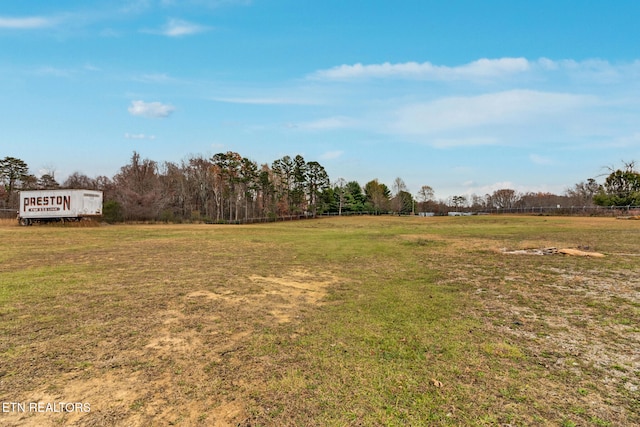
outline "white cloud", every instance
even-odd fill
[[[436,138],[433,142],[433,146],[440,148],[463,147],[480,146],[499,145],[500,141],[498,138],[492,137],[462,136],[464,137],[448,138]]]
[[[363,78],[407,78],[433,80],[473,80],[500,77],[525,72],[531,68],[528,60],[524,58],[509,58],[491,59],[483,58],[476,61],[456,67],[440,66],[427,62],[420,63],[410,62],[394,64],[387,62],[379,64],[364,65],[360,63],[352,65],[342,65],[326,70],[321,70],[312,74],[310,78],[333,80],[341,80]]]
[[[336,150],[334,151],[329,151],[324,153],[319,156],[321,160],[330,160],[335,159],[341,157],[344,153],[344,152],[340,150]]]
[[[258,105],[312,105],[317,103],[315,102],[303,99],[272,97],[217,97],[212,99],[213,101],[226,103]]]
[[[83,68],[86,71],[93,72],[97,71],[101,71],[102,70],[98,67],[93,65],[93,64],[88,63],[84,65]]]
[[[581,80],[595,81],[602,84],[613,83],[619,80],[622,75],[627,73],[628,66],[623,65],[617,66],[603,60],[597,59],[590,59],[582,61],[570,60],[564,60],[548,62],[543,64],[542,60],[538,61],[542,68],[546,70],[561,70],[574,79]]]
[[[165,7],[191,5],[201,7],[213,8],[217,8],[225,6],[232,6],[237,5],[242,6],[246,6],[251,4],[253,0],[160,0],[160,4]]]
[[[541,58],[534,60],[507,57],[505,58],[482,58],[472,62],[456,66],[437,65],[430,62],[416,62],[394,63],[386,62],[379,64],[345,64],[322,70],[317,71],[307,76],[309,79],[316,80],[350,81],[368,79],[410,79],[446,82],[451,81],[461,81],[484,82],[496,81],[509,77],[520,77],[524,75],[532,78],[536,81],[546,80],[550,78],[553,73],[561,73],[575,80],[582,81],[586,80],[604,84],[619,82],[625,78],[638,77],[640,73],[640,60],[629,63],[613,64],[605,60],[597,59],[589,59],[581,61],[570,59],[553,60],[548,58]]]
[[[51,66],[42,66],[33,70],[32,73],[39,76],[70,77],[77,76],[83,74],[97,72],[101,71],[101,69],[90,64],[86,64],[75,68],[62,68]]]
[[[76,71],[71,69],[65,69],[49,66],[44,66],[35,70],[35,74],[40,75],[59,77],[70,77],[76,73]]]
[[[329,117],[307,122],[299,123],[295,125],[295,127],[304,130],[331,130],[345,128],[353,126],[356,122],[352,119],[347,117],[339,116],[335,116],[333,117]]]
[[[572,59],[552,60],[545,58],[541,58],[536,61],[531,63],[532,69],[542,76],[546,73],[551,77],[551,73],[563,73],[573,81],[594,83],[602,85],[607,85],[637,80],[640,75],[640,59],[629,63],[612,63],[608,61],[600,59],[588,59],[581,61],[577,61]]]
[[[165,118],[169,116],[176,108],[168,104],[163,104],[159,102],[150,102],[148,103],[140,100],[132,101],[132,102],[128,110],[131,115],[137,116],[141,116],[151,118]]]
[[[502,181],[500,182],[493,182],[495,183],[479,186],[467,186],[467,189],[465,193],[468,196],[473,194],[480,195],[491,194],[495,191],[503,189],[513,189],[519,192],[523,192],[524,187],[515,184],[509,181]]]
[[[0,17],[0,29],[36,29],[48,27],[55,25],[57,21],[55,19],[42,17],[24,17],[20,18],[6,17]]]
[[[170,19],[164,27],[159,33],[170,37],[179,37],[201,33],[211,29],[208,27],[186,21],[177,19]]]
[[[149,9],[152,5],[150,0],[129,0],[118,10],[122,13],[129,14],[138,14],[143,12]]]
[[[540,165],[551,165],[554,163],[553,159],[536,154],[530,154],[529,157],[530,161],[535,164]]]
[[[624,135],[618,136],[607,142],[603,145],[610,147],[620,148],[629,147],[636,147],[640,146],[640,132],[636,132],[630,135]]]
[[[122,32],[111,28],[105,28],[100,31],[99,34],[101,37],[110,38],[117,38],[122,36],[123,34]]]
[[[396,115],[397,119],[392,126],[393,131],[407,134],[436,136],[443,133],[488,126],[503,127],[533,123],[543,118],[557,120],[561,115],[596,103],[596,98],[592,96],[525,90],[512,90],[469,97],[451,97],[439,99],[431,102],[409,105],[398,110]],[[482,137],[476,135],[470,140],[473,146],[483,142]],[[446,134],[439,139],[442,146],[447,140]],[[459,145],[454,138],[454,145]]]
[[[138,134],[125,133],[124,137],[127,139],[144,140],[155,140],[156,136],[154,135]]]
[[[135,81],[146,83],[162,84],[174,82],[176,80],[165,73],[156,73],[154,74],[145,74],[134,78]]]

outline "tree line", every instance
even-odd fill
[[[634,162],[624,163],[623,168],[612,168],[602,185],[592,178],[576,184],[561,195],[538,192],[520,193],[512,189],[500,189],[485,195],[457,195],[445,200],[436,200],[432,187],[423,184],[414,198],[401,178],[396,178],[390,187],[374,178],[363,186],[357,182],[339,178],[332,183],[324,167],[316,161],[307,161],[300,155],[283,157],[268,164],[260,164],[235,152],[230,151],[210,156],[192,156],[178,163],[170,162],[159,163],[149,159],[144,159],[135,151],[128,162],[112,177],[100,176],[92,178],[80,172],[74,172],[62,183],[56,182],[54,171],[48,171],[37,177],[29,172],[28,165],[21,159],[9,157],[0,160],[0,209],[17,210],[19,190],[77,188],[100,190],[104,192],[104,218],[108,221],[165,221],[170,222],[199,221],[223,223],[256,220],[270,220],[290,216],[313,216],[329,213],[387,213],[408,214],[421,212],[444,213],[453,210],[473,210],[477,211],[522,208],[567,206],[640,206],[640,173],[636,170]]]
[[[512,189],[501,189],[481,197],[477,196],[466,197],[462,196],[454,196],[452,201],[454,206],[460,206],[469,207],[475,210],[526,209],[540,207],[578,207],[590,208],[595,206],[608,207],[640,207],[640,172],[636,170],[635,162],[624,162],[623,168],[607,167],[609,172],[605,179],[603,184],[599,184],[593,177],[575,184],[561,195],[544,192],[537,192],[519,193]]]

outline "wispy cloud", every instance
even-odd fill
[[[145,74],[138,76],[134,77],[133,80],[140,82],[146,83],[161,84],[176,82],[177,80],[165,73],[152,73],[150,74]]]
[[[125,133],[124,136],[126,139],[143,140],[155,140],[157,136],[153,135],[147,135],[142,133],[136,134],[129,133]]]
[[[437,148],[467,147],[480,146],[484,146],[499,145],[501,141],[497,138],[488,136],[483,137],[473,136],[459,136],[461,137],[447,138],[434,138],[432,145]]]
[[[53,26],[57,24],[58,20],[54,18],[41,17],[37,16],[33,17],[12,17],[0,16],[0,29],[21,29],[25,30],[45,28]]]
[[[200,7],[215,8],[226,6],[247,6],[252,4],[252,0],[160,0],[160,4],[165,7],[170,6],[181,6],[188,5]]]
[[[119,13],[130,14],[138,14],[146,11],[152,7],[152,0],[127,0],[119,9]]]
[[[91,64],[85,64],[83,65],[79,65],[75,67],[62,68],[57,66],[45,65],[32,69],[30,73],[37,76],[50,76],[62,78],[68,78],[85,74],[101,72],[101,69]]]
[[[215,97],[211,100],[218,102],[238,104],[265,105],[313,105],[318,103],[311,100],[294,98],[272,97]]]
[[[34,70],[36,75],[44,76],[65,77],[70,77],[76,74],[77,70],[73,69],[61,68],[50,66],[44,66]]]
[[[597,98],[593,96],[525,90],[512,90],[467,97],[448,97],[425,103],[414,104],[403,107],[396,112],[396,120],[391,129],[407,134],[437,136],[447,132],[483,128],[489,126],[494,128],[519,126],[534,123],[542,119],[557,121],[560,116],[597,103]],[[474,145],[482,141],[477,134],[472,141]]]
[[[324,153],[319,156],[321,160],[330,160],[335,159],[340,157],[345,153],[341,150],[337,150],[333,151],[329,151]]]
[[[467,189],[464,195],[470,196],[475,194],[478,195],[492,194],[495,191],[502,189],[515,189],[518,191],[519,186],[511,181],[501,181],[476,187],[476,183],[472,183],[471,185],[467,185]]]
[[[535,164],[540,165],[551,165],[555,162],[551,158],[543,156],[536,154],[530,154],[529,157],[530,161]]]
[[[332,130],[345,128],[354,126],[357,122],[353,119],[348,117],[340,116],[335,116],[294,124],[296,129],[316,131],[323,130]]]
[[[360,63],[352,65],[342,65],[325,70],[318,71],[309,76],[313,79],[334,80],[348,80],[362,78],[406,78],[436,80],[480,79],[521,73],[530,70],[530,62],[524,58],[511,58],[489,59],[484,58],[473,62],[456,67],[442,66],[435,65],[430,62],[419,63],[415,62],[410,62],[393,64],[388,62],[381,64],[364,65]]]
[[[167,23],[159,30],[142,30],[144,32],[163,35],[169,37],[182,37],[206,32],[211,30],[211,27],[205,26],[191,22],[179,19],[169,19]]]
[[[168,9],[175,8],[189,8],[212,9],[216,9],[227,6],[247,6],[252,4],[252,0],[127,0],[119,9],[120,13],[135,14],[143,13],[156,8]]]
[[[136,116],[140,116],[150,118],[165,118],[171,115],[175,109],[172,105],[160,103],[161,102],[146,102],[139,100],[134,100],[131,104],[128,110],[130,114]]]
[[[437,65],[430,62],[418,62],[367,64],[358,63],[354,64],[345,64],[322,70],[316,71],[306,77],[312,80],[348,81],[368,79],[409,79],[435,81],[465,81],[486,82],[529,74],[539,79],[550,73],[559,72],[578,80],[588,80],[603,83],[610,83],[615,82],[626,76],[633,76],[637,78],[640,74],[640,60],[629,63],[613,64],[608,61],[597,59],[590,59],[579,61],[571,59],[553,60],[546,58],[531,60],[524,58],[507,58],[482,58],[469,63],[456,66]]]
[[[611,140],[606,142],[604,146],[613,147],[611,148],[635,147],[640,146],[640,132],[635,132],[632,134],[627,134],[615,137]]]
[[[94,72],[100,71],[102,70],[98,67],[90,63],[86,63],[83,67],[83,68],[85,71]]]
[[[165,25],[164,34],[171,37],[178,37],[182,36],[191,35],[204,32],[211,29],[208,27],[186,21],[182,20],[174,19],[170,19],[166,26]]]

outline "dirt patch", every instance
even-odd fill
[[[313,275],[306,271],[302,270],[293,270],[289,275],[281,277],[265,276],[254,275],[250,277],[251,281],[261,287],[262,291],[259,298],[264,298],[272,308],[269,312],[279,323],[291,322],[297,314],[296,307],[303,305],[310,304],[315,305],[319,304],[326,295],[327,289],[332,283],[336,282],[336,278],[332,277],[320,277]]]
[[[186,299],[198,299],[210,301],[222,300],[229,304],[242,304],[245,308],[254,306],[259,309],[265,309],[279,323],[290,322],[296,315],[300,308],[306,305],[318,305],[326,295],[329,286],[337,282],[337,278],[325,275],[318,275],[304,269],[293,269],[280,276],[269,276],[251,275],[248,279],[252,286],[250,292],[238,293],[228,290],[220,290],[216,292],[205,290],[193,291],[186,295]]]
[[[214,427],[225,427],[233,425],[233,421],[241,418],[244,411],[244,407],[241,402],[235,401],[231,401],[223,404],[212,410],[212,414],[211,420],[213,424],[210,424]]]
[[[601,258],[605,256],[604,254],[597,252],[579,249],[567,248],[559,249],[555,247],[550,247],[546,248],[535,248],[531,249],[509,250],[505,248],[500,249],[501,253],[509,255],[562,255],[577,256]]]
[[[604,257],[605,255],[601,253],[581,250],[577,249],[566,248],[564,249],[559,249],[558,252],[560,254],[574,256],[582,256],[600,258]]]
[[[226,295],[209,291],[199,290],[200,291],[195,291],[190,293],[185,297],[190,298],[202,298],[211,300],[223,298]],[[232,293],[230,291],[227,295]]]
[[[218,285],[209,288],[187,290],[173,289],[159,303],[166,307],[159,310],[139,304],[138,324],[127,324],[115,339],[102,339],[96,342],[92,362],[46,379],[35,389],[10,399],[22,402],[77,402],[86,405],[82,411],[37,413],[30,411],[2,414],[2,424],[9,426],[34,426],[61,425],[98,426],[195,425],[224,427],[237,425],[247,418],[245,399],[260,383],[262,373],[269,368],[270,359],[253,360],[248,352],[253,335],[260,330],[294,322],[322,301],[331,285],[337,282],[338,278],[328,275],[319,275],[305,269],[293,269],[277,276],[257,275],[236,279],[236,287]]]

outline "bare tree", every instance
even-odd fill
[[[114,181],[116,188],[116,199],[121,205],[125,214],[125,219],[140,220],[149,220],[157,218],[165,205],[166,201],[166,195],[162,193],[162,188],[158,174],[158,168],[156,162],[148,159],[142,160],[137,152],[133,152],[130,164],[122,167],[119,173],[114,177]]]
[[[427,185],[423,185],[418,192],[417,197],[419,210],[424,212],[428,210],[430,206],[433,202],[435,195],[433,188]]]
[[[511,189],[500,189],[493,192],[491,196],[491,202],[493,206],[499,209],[507,209],[515,207],[516,204],[520,198],[519,194],[515,190]]]
[[[346,189],[346,180],[342,177],[337,179],[334,185],[334,194],[338,195],[338,199],[339,215],[342,215],[342,210],[345,204],[346,199],[345,195]]]
[[[402,212],[405,208],[406,198],[407,198],[405,193],[408,193],[407,187],[404,181],[399,176],[394,180],[393,187],[392,185],[394,195],[392,199],[392,207],[395,212]]]
[[[394,195],[398,194],[402,191],[407,191],[407,187],[405,183],[402,178],[398,177],[394,180],[394,182],[392,187],[393,189]]]
[[[88,176],[77,171],[67,177],[67,179],[63,182],[62,187],[72,189],[96,189],[96,181]]]
[[[594,178],[589,178],[586,182],[582,181],[574,185],[573,188],[567,190],[566,195],[571,199],[572,203],[578,206],[593,206],[593,199],[596,194],[600,191],[601,187]]]
[[[433,188],[427,185],[423,185],[418,192],[418,201],[423,203],[426,202],[433,200],[435,195]]]

